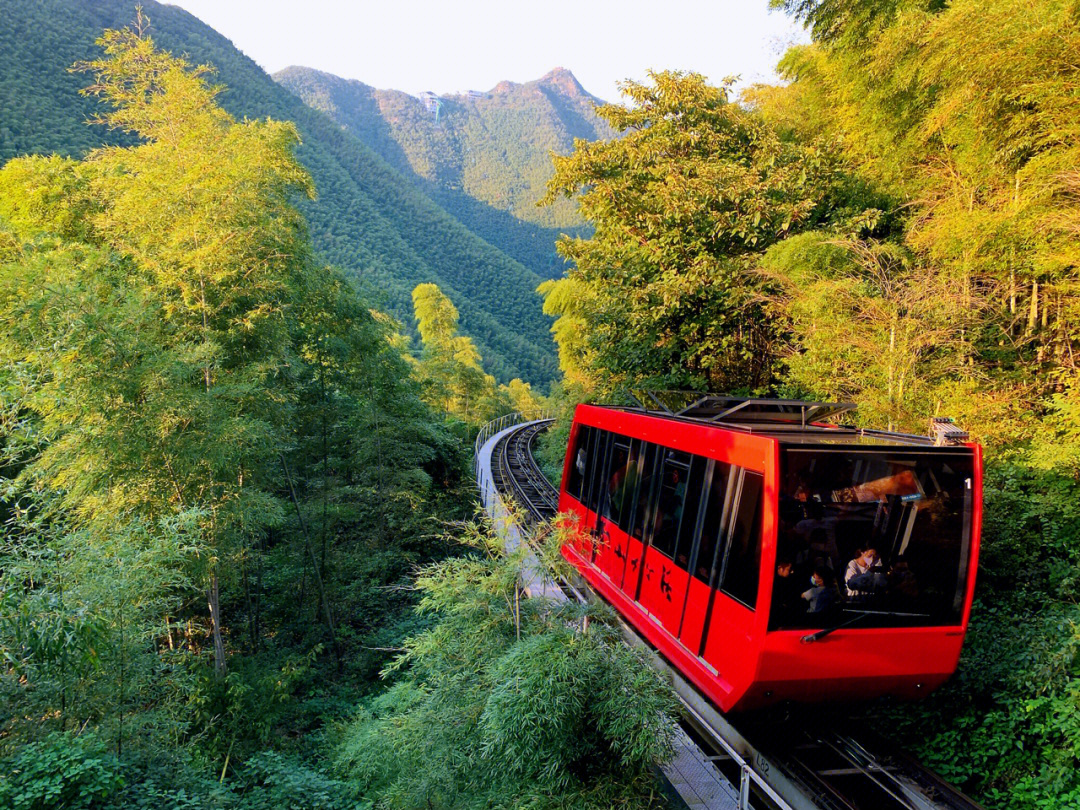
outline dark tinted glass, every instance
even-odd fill
[[[674,558],[681,522],[683,518],[689,480],[691,455],[686,453],[665,448],[656,502],[652,518],[653,530],[652,544],[654,548],[670,558]]]
[[[690,570],[692,552],[699,527],[698,520],[701,506],[708,460],[704,457],[694,456],[691,461],[681,519],[674,556],[675,563],[684,570]]]
[[[744,471],[741,490],[731,524],[731,534],[720,590],[753,609],[756,602],[760,572],[761,546],[761,505],[763,486],[763,477],[760,473]]]
[[[588,453],[589,449],[589,444],[592,438],[593,428],[586,426],[579,426],[575,441],[575,445],[571,455],[571,461],[566,486],[566,492],[579,501],[583,500],[582,488],[587,474],[589,459]]]
[[[716,551],[727,490],[730,465],[718,461],[714,463],[711,481],[705,496],[705,509],[702,519],[702,527],[692,571],[693,575],[706,584],[710,584],[712,580],[711,575],[716,561]]]
[[[587,491],[585,504],[592,512],[598,512],[604,489],[604,480],[605,462],[610,436],[606,431],[594,429],[588,453],[587,472]]]
[[[790,448],[784,452],[777,562],[791,565],[789,577],[777,576],[770,628],[830,625],[835,620],[812,610],[812,602],[804,597],[815,568],[831,591],[832,613],[843,619],[869,612],[857,626],[956,625],[961,619],[970,549],[973,457],[970,451],[951,448],[916,450],[877,449],[864,451]]]
[[[610,463],[611,472],[608,480],[609,506],[606,517],[625,531],[629,531],[631,519],[634,512],[634,498],[640,478],[640,456],[641,442],[635,439],[627,443],[622,437],[617,437],[612,452]]]
[[[644,447],[641,471],[641,479],[636,500],[636,509],[632,527],[632,535],[639,540],[643,539],[649,515],[648,507],[653,502],[657,486],[659,482],[658,461],[658,446],[647,443]]]
[[[618,523],[619,510],[622,505],[625,494],[623,486],[627,477],[628,467],[630,463],[630,440],[613,434],[602,481],[602,489],[600,505],[600,514],[612,522]]]

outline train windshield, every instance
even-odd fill
[[[974,471],[973,452],[964,448],[909,449],[792,447],[784,449],[779,509],[777,564],[769,629],[828,627],[866,613],[856,627],[957,625],[961,622],[970,556]]]

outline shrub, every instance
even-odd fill
[[[0,771],[7,777],[0,781],[0,806],[8,810],[79,810],[99,807],[122,789],[124,782],[119,772],[119,764],[112,755],[105,753],[97,738],[89,734],[80,736],[74,733],[53,733],[40,741],[28,744],[17,753],[0,762]]]

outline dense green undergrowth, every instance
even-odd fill
[[[622,643],[613,615],[607,608],[522,598],[519,580],[529,547],[503,554],[501,539],[488,529],[469,524],[455,533],[469,553],[422,569],[417,579],[420,614],[435,616],[434,625],[406,641],[402,655],[385,672],[394,685],[371,701],[343,733],[335,765],[368,795],[394,807],[658,807],[666,803],[650,767],[670,754],[671,722],[676,706],[672,693],[641,655]],[[541,558],[553,568],[566,566],[558,552],[561,535],[549,533]]]

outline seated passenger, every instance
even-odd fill
[[[867,547],[859,550],[859,555],[849,562],[845,574],[844,582],[847,593],[852,597],[864,597],[872,595],[876,591],[883,590],[888,584],[875,548]]]
[[[830,573],[825,568],[817,568],[813,573],[811,580],[811,588],[801,594],[801,598],[809,603],[806,613],[819,614],[827,611],[836,604],[838,598],[836,590],[833,586]]]
[[[789,560],[783,560],[778,563],[774,583],[774,605],[779,615],[784,619],[801,612],[800,593],[801,588],[796,577],[794,564]]]

